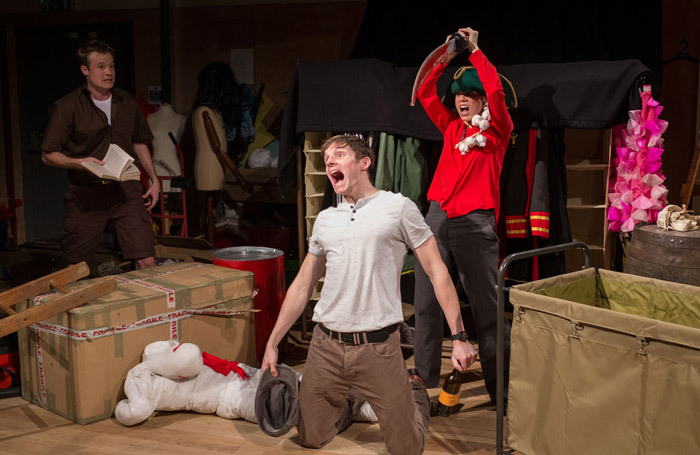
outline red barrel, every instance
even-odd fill
[[[254,281],[257,294],[254,298],[254,308],[261,311],[255,313],[255,335],[257,360],[262,361],[266,343],[275,323],[285,296],[284,254],[281,250],[273,248],[244,246],[219,249],[213,253],[213,264],[234,269],[249,271],[254,273]]]
[[[20,363],[18,347],[18,338],[16,332],[0,338],[0,398],[5,398],[21,395],[20,367]],[[0,315],[1,319],[7,315]]]

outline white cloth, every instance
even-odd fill
[[[106,114],[107,118],[108,124],[111,125],[111,106],[112,96],[110,95],[109,99],[103,100],[97,100],[93,98],[92,99],[96,106]]]
[[[204,365],[199,347],[190,343],[179,344],[171,340],[151,343],[145,349],[142,362],[130,370],[124,385],[124,391],[127,397],[118,403],[115,410],[115,417],[121,424],[129,426],[142,422],[158,410],[166,411],[189,410],[201,413],[215,413],[222,417],[230,419],[242,418],[252,422],[256,422],[254,400],[261,374],[259,370],[242,363],[237,364],[251,377],[243,380],[234,371],[225,376]]]
[[[127,427],[147,420],[155,411],[175,411],[184,410],[202,413],[215,413],[222,418],[233,419],[241,418],[256,423],[255,398],[264,371],[242,363],[238,363],[248,377],[244,380],[235,372],[230,372],[226,377],[203,364],[202,353],[198,346],[190,343],[180,344],[172,340],[152,342],[145,348],[142,362],[129,371],[124,384],[124,392],[127,398],[122,400],[116,405],[115,414],[116,420]],[[362,421],[377,422],[377,417],[367,402],[363,402],[354,419]]]
[[[400,290],[400,274],[408,248],[415,249],[433,235],[416,205],[409,199],[400,194],[380,190],[372,196],[361,199],[355,205],[342,202],[319,213],[313,228],[313,233],[309,243],[309,253],[326,257],[326,276],[319,301],[315,306],[313,320],[322,323],[331,330],[342,332],[367,331],[376,330],[403,320]]]

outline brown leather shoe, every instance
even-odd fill
[[[409,380],[412,382],[416,382],[420,383],[423,387],[423,388],[427,388],[427,386],[425,382],[421,377],[418,372],[416,368],[410,368],[409,370],[408,368]]]

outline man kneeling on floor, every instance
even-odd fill
[[[430,404],[424,381],[413,371],[407,371],[400,347],[398,324],[403,321],[399,281],[401,270],[408,248],[412,249],[431,280],[441,307],[453,334],[464,330],[455,288],[440,255],[433,235],[415,204],[402,195],[375,189],[370,176],[375,161],[373,151],[363,139],[348,134],[331,138],[324,143],[322,150],[327,175],[342,201],[318,214],[309,243],[309,252],[288,291],[265,351],[261,369],[269,368],[275,377],[278,358],[277,345],[306,307],[315,284],[325,273],[325,279],[320,298],[314,309],[313,319],[316,323],[303,374],[299,399],[300,415],[298,430],[303,447],[321,448],[351,424],[354,391],[368,401],[377,416],[387,449],[392,454],[421,454],[425,448],[430,412]],[[453,341],[452,364],[462,372],[476,360],[476,353],[469,342]]]

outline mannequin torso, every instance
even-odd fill
[[[153,151],[153,160],[157,175],[162,176],[181,176],[181,170],[180,162],[177,150],[168,135],[170,131],[179,143],[185,127],[186,120],[186,116],[175,112],[170,104],[163,104],[157,111],[149,115],[147,120],[154,137],[152,141]],[[170,181],[163,180],[163,192],[180,190],[170,188]]]

